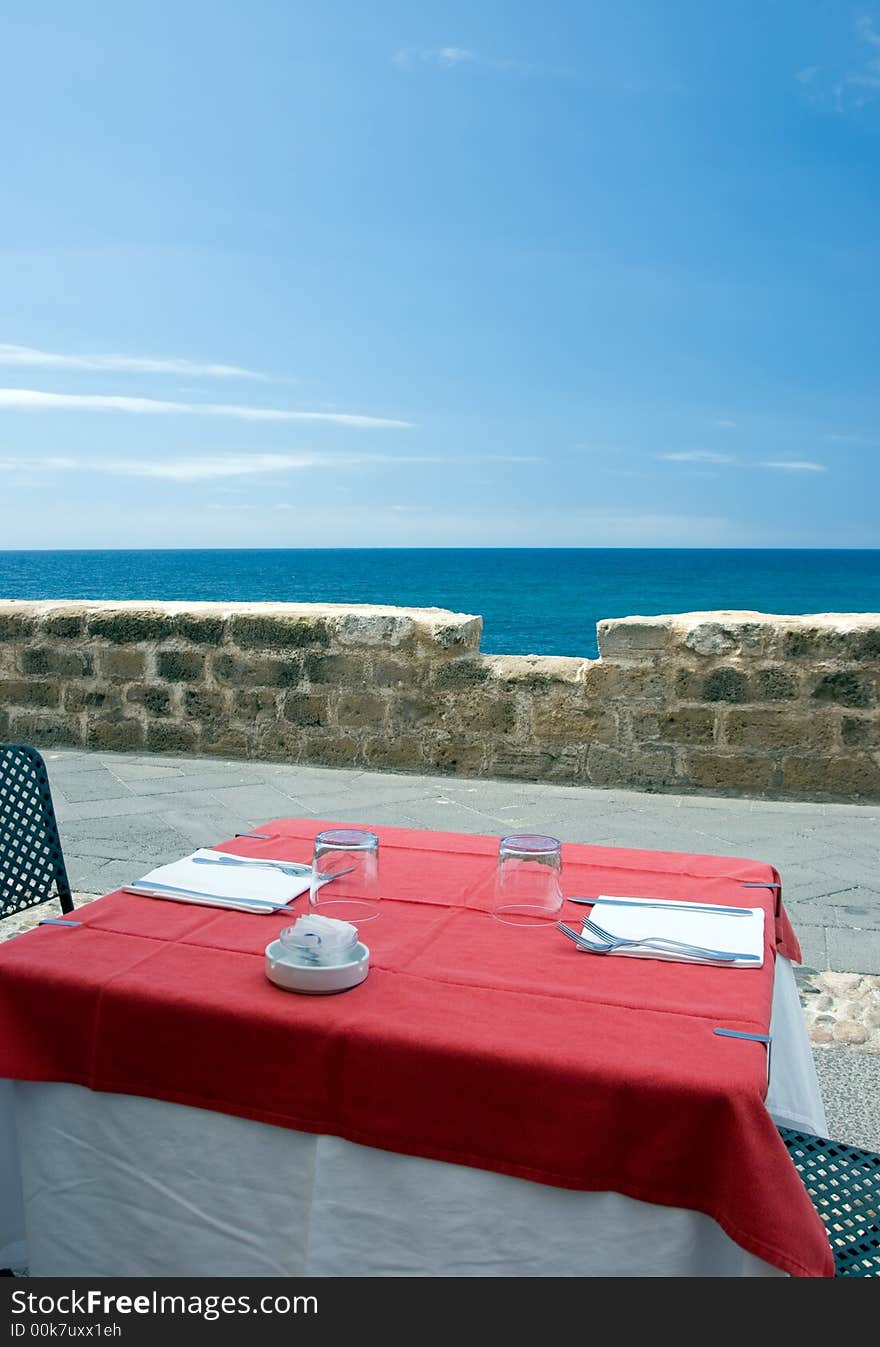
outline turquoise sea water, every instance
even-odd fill
[[[713,609],[750,609],[773,613],[880,612],[880,551],[571,549],[320,549],[306,550],[0,551],[0,597],[332,602],[438,606],[484,617],[484,652],[561,654],[591,657],[597,654],[595,626],[600,618]]]

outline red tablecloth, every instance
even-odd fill
[[[825,1232],[766,1109],[766,1058],[763,1044],[714,1035],[715,1025],[765,1033],[769,1025],[776,948],[798,960],[797,943],[774,888],[745,889],[741,882],[779,883],[773,867],[748,860],[570,845],[563,847],[564,892],[634,894],[766,907],[765,967],[740,969],[581,955],[559,932],[502,926],[488,915],[498,838],[378,828],[383,911],[361,932],[372,950],[367,981],[340,996],[313,997],[281,992],[264,977],[264,947],[291,918],[220,911],[115,893],[78,909],[79,928],[42,926],[0,947],[0,1078],[74,1082],[96,1090],[155,1097],[400,1152],[484,1168],[566,1188],[623,1193],[640,1200],[705,1212],[747,1251],[796,1275],[832,1275],[833,1263]],[[237,839],[228,850],[310,861],[314,833],[332,821],[282,820],[259,827],[269,841]],[[586,909],[569,906],[565,913],[576,922]]]

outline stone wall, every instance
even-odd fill
[[[794,617],[718,612],[602,621],[598,626],[600,659],[481,655],[481,618],[439,610],[330,605],[0,601],[0,737],[44,745],[83,745],[98,749],[193,753],[676,791],[704,791],[818,798],[880,800],[880,613]]]

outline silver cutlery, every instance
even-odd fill
[[[164,884],[152,882],[140,888],[137,884],[125,886],[123,891],[140,896],[156,896],[155,891],[161,890],[160,896],[166,895],[170,899],[206,906],[236,908],[262,913],[285,910],[289,910],[289,904],[301,894],[292,895],[285,900],[239,897],[201,893]],[[331,874],[321,875],[317,882],[319,887],[353,871],[356,867],[352,866],[344,870]]]
[[[692,942],[686,942],[662,936],[648,936],[638,939],[614,935],[590,919],[584,919],[583,926],[600,939],[615,942],[625,941],[627,944],[636,945],[650,941],[667,945],[671,949],[676,949],[695,955],[721,959],[739,959],[751,961],[758,959],[756,955],[744,954],[700,946]]]
[[[313,867],[309,864],[278,861],[262,858],[253,858],[237,857],[230,854],[216,857],[201,857],[195,856],[191,858],[197,864],[250,867],[255,868],[267,868],[280,871],[286,874],[299,877],[311,873]]]
[[[269,913],[274,911],[287,910],[292,898],[284,901],[224,895],[202,894],[192,891],[159,884],[152,884],[142,888],[135,885],[125,886],[124,891],[138,896],[161,897],[202,906],[233,908],[262,913]]]
[[[622,899],[602,896],[596,898],[570,897],[565,900],[578,904],[593,905],[600,903],[604,905],[683,911],[685,907],[685,902],[665,902],[661,900],[645,899]],[[687,910],[722,914],[736,916],[751,916],[753,909],[706,904],[686,903]]]
[[[618,949],[635,948],[656,949],[660,952],[684,954],[709,962],[730,966],[741,956],[718,951],[709,953],[678,942],[671,942],[661,937],[648,937],[638,940],[598,937],[594,940],[589,940],[562,922],[558,922],[556,927],[581,949],[596,954],[609,954]]]

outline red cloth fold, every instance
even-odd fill
[[[749,860],[565,844],[562,854],[565,893],[651,896],[765,907],[764,968],[749,969],[585,956],[555,931],[507,927],[488,916],[498,838],[378,828],[382,914],[360,930],[372,953],[366,982],[339,996],[313,997],[282,992],[265,979],[264,950],[290,916],[255,916],[114,893],[77,910],[78,928],[40,927],[0,947],[0,1077],[78,1083],[92,1089],[148,1096],[574,1189],[618,1192],[650,1202],[705,1212],[747,1251],[798,1276],[834,1275],[826,1233],[765,1107],[766,1059],[763,1044],[714,1035],[716,1025],[765,1034],[769,1029],[775,951],[799,960],[799,947],[778,896],[779,875],[768,865]],[[232,852],[309,861],[315,833],[331,821],[281,820],[260,826],[268,841],[241,837],[223,845]],[[576,923],[585,909],[571,907],[564,914]]]

